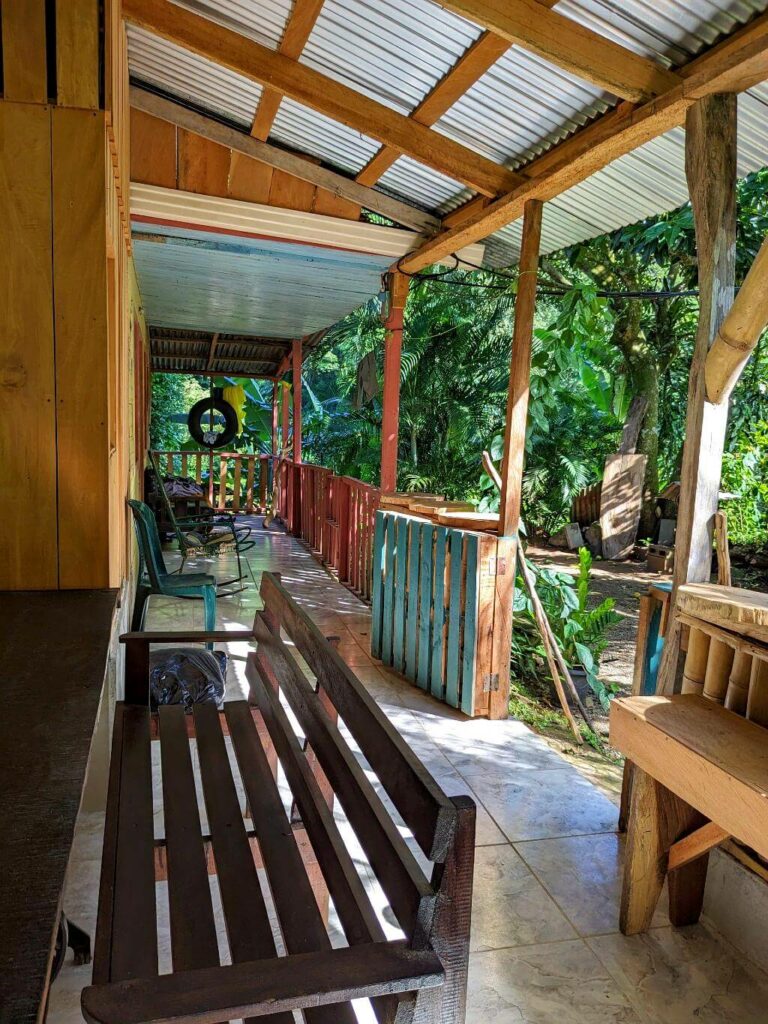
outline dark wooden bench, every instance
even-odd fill
[[[82,992],[85,1020],[107,1024],[146,1024],[157,1021],[201,1024],[266,1016],[274,1024],[292,1024],[292,1010],[303,1010],[307,1024],[355,1024],[351,999],[370,998],[378,1021],[456,1024],[464,1020],[476,809],[468,797],[449,798],[444,794],[333,647],[272,574],[265,574],[261,588],[264,610],[256,614],[253,632],[130,634],[126,638],[126,701],[116,709],[92,986]],[[148,710],[148,655],[150,643],[230,641],[248,637],[257,643],[246,664],[251,700],[227,702],[223,712],[202,703],[189,716],[179,707],[163,707],[155,717]],[[334,793],[404,936],[388,941],[333,812]],[[157,878],[167,877],[173,973],[158,974]],[[165,837],[155,841],[153,821],[152,731],[159,735]],[[220,955],[208,872],[216,871],[231,963]],[[324,912],[323,888],[330,895],[348,946],[332,948]],[[201,829],[190,740],[195,737],[208,830]],[[279,928],[275,937],[256,867],[263,868]],[[276,781],[278,758],[290,790],[295,814],[287,810]],[[334,716],[340,716],[364,759],[354,754]],[[302,735],[295,733],[281,695],[293,713]],[[424,872],[412,844],[432,863]],[[315,678],[308,678],[295,654],[299,653]]]

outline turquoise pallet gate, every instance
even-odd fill
[[[508,647],[506,652],[507,670],[492,672],[494,659],[493,614],[499,591],[495,579],[509,565],[504,590],[511,605],[510,581],[514,580],[514,560],[509,558],[510,542],[492,535],[441,526],[412,515],[380,509],[376,516],[374,540],[371,653],[424,691],[471,716],[492,713],[492,695],[508,684]],[[500,545],[508,557],[499,557]]]

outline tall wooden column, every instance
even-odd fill
[[[278,451],[279,416],[278,401],[279,390],[280,386],[279,381],[275,380],[273,383],[272,397],[271,440],[271,452],[273,457],[277,457]]]
[[[384,321],[385,331],[383,398],[382,419],[380,487],[383,492],[395,491],[397,483],[397,462],[399,423],[400,382],[404,312],[409,286],[409,278],[399,273],[393,273],[388,276],[388,310]]]
[[[302,342],[301,339],[292,341],[292,381],[293,403],[293,452],[294,462],[298,464],[302,462]]]
[[[735,280],[737,114],[736,95],[717,94],[698,101],[688,112],[686,123],[686,171],[694,216],[697,249],[700,313],[690,375],[676,542],[672,601],[674,605],[677,588],[684,583],[709,581],[711,570],[714,517],[717,507],[729,403],[712,404],[706,397],[705,367],[708,351],[733,301]],[[673,693],[677,681],[681,629],[674,615],[665,642],[657,687],[660,693]]]
[[[293,490],[292,513],[292,533],[296,536],[301,536],[302,530],[301,518],[302,514],[302,471],[301,467],[302,457],[302,342],[300,338],[292,342],[292,386],[293,408]]]
[[[515,317],[505,429],[499,529],[501,536],[516,536],[519,528],[526,431],[530,386],[531,356],[543,205],[541,201],[531,200],[525,204],[517,296],[515,304]]]
[[[290,413],[288,388],[285,382],[280,382],[281,398],[281,448],[284,455],[288,448],[290,431]]]
[[[527,416],[530,385],[530,370],[543,204],[537,200],[529,200],[525,206],[511,359],[501,483],[499,530],[493,580],[493,618],[491,678],[493,682],[489,704],[489,717],[506,718],[508,714],[510,683],[510,657],[512,630],[512,609],[514,593]]]

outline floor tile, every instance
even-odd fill
[[[513,773],[510,778],[489,777],[480,770],[464,770],[462,774],[509,840],[513,842],[531,839],[538,839],[604,832],[615,830],[617,821],[617,809],[608,799],[573,768],[537,772],[529,771]]]
[[[515,848],[581,935],[593,935],[618,931],[618,914],[625,838],[614,833],[537,840],[517,843]],[[654,919],[654,926],[668,925],[666,889]]]
[[[576,933],[544,888],[509,844],[494,846],[484,846],[476,850],[472,920],[471,950],[475,951],[551,942],[575,937]]]
[[[587,939],[587,943],[648,1024],[736,1024],[768,1024],[768,977],[743,966],[743,957],[736,955],[702,926],[698,925],[685,929],[657,928],[638,936],[607,935]]]
[[[641,1024],[641,1019],[603,965],[579,939],[542,945],[470,954],[467,1024]]]

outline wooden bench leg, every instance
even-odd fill
[[[669,847],[676,841],[705,823],[703,816],[635,765],[632,783],[632,799],[620,911],[620,930],[627,935],[646,931],[650,926],[667,873]],[[669,874],[670,922],[677,926],[696,923],[701,913],[708,858],[706,854]]]

